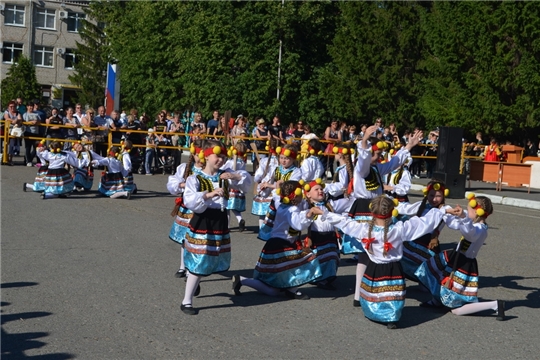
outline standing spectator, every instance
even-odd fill
[[[425,156],[437,156],[437,146],[433,146],[438,143],[438,133],[434,131],[431,131],[428,138],[424,144],[432,146],[430,146],[425,147]],[[433,175],[433,171],[435,167],[436,159],[425,159],[426,167],[426,178],[431,179]]]
[[[99,129],[95,131],[93,140],[94,144],[94,151],[103,157],[107,157],[107,138],[109,129],[112,122],[109,116],[106,115],[105,108],[103,105],[98,108],[98,115],[94,117],[95,124]]]
[[[70,127],[64,128],[65,134],[67,140],[78,140],[78,134],[77,130],[81,125],[78,119],[74,116],[74,112],[72,107],[68,107],[66,111],[66,115],[63,119],[63,124]],[[63,149],[66,150],[70,150],[74,144],[74,141],[69,142],[65,141]]]
[[[24,142],[25,148],[25,159],[27,166],[33,166],[33,160],[36,156],[36,150],[37,144],[39,140],[33,139],[28,138],[31,137],[39,137],[39,131],[40,119],[38,114],[33,111],[34,107],[34,102],[28,102],[26,106],[27,106],[27,110],[23,116],[23,120],[27,123],[26,126]]]
[[[53,141],[61,141],[57,139],[64,139],[63,133],[61,127],[57,126],[48,126],[46,132],[47,134],[46,139],[55,139]],[[52,108],[50,116],[46,120],[46,124],[53,125],[63,125],[63,121],[58,112],[58,108]],[[47,147],[51,142],[51,140],[47,140]]]
[[[237,119],[237,124],[231,129],[230,134],[232,138],[232,144],[236,146],[236,142],[243,141],[243,139],[238,139],[234,137],[245,136],[246,134],[246,119],[241,115],[239,115]]]
[[[153,175],[152,172],[152,163],[153,163],[157,145],[158,141],[153,129],[151,128],[149,129],[148,130],[148,134],[146,138],[146,142],[145,165],[145,169],[146,175]]]
[[[363,137],[367,128],[367,124],[361,124],[360,129],[360,133],[358,134],[358,138],[360,141]]]
[[[537,143],[532,142],[530,138],[528,138],[526,142],[525,151],[524,149],[523,157],[531,156],[532,157],[537,157],[538,155],[538,148],[536,144]]]
[[[384,130],[384,126],[382,120],[382,118],[377,118],[375,122],[375,124],[377,127],[377,132],[383,132]]]
[[[16,107],[18,111],[23,117],[26,112],[27,110],[27,108],[23,102],[23,99],[20,97],[19,96],[16,100]]]
[[[412,176],[417,179],[420,178],[422,166],[422,161],[424,160],[417,158],[414,157],[423,155],[424,151],[423,147],[418,144],[417,144],[411,149],[410,153],[413,158],[413,160],[410,167],[410,171]],[[414,132],[419,131],[418,127],[414,129]]]
[[[296,125],[296,129],[292,132],[294,133],[292,134],[295,139],[300,139],[305,133],[304,128],[304,124],[302,120],[298,121]],[[295,141],[298,142],[300,141]]]
[[[493,137],[491,137],[490,141],[490,145],[486,146],[485,148],[484,157],[484,161],[488,161],[495,162],[501,161],[502,152],[499,145],[498,141]]]
[[[95,115],[95,110],[92,108],[88,108],[86,112],[86,113],[81,120],[81,124],[84,128],[83,129],[83,133],[81,137],[82,141],[92,142],[94,131],[89,128],[95,128],[96,126],[94,119]],[[94,150],[94,145],[90,144],[86,146],[88,150]]]
[[[284,134],[283,129],[280,123],[280,119],[277,115],[273,117],[272,124],[268,127],[268,131],[270,132],[271,137],[278,140],[282,144],[284,144]]]
[[[34,100],[33,103],[34,103],[34,107],[33,112],[38,114],[40,120],[40,124],[44,124],[46,120],[47,116],[45,112],[41,109],[41,104],[40,106],[39,100]],[[39,133],[41,137],[45,137],[47,128],[44,126],[40,126],[39,129]]]
[[[214,110],[213,113],[213,118],[208,121],[207,124],[207,134],[213,135],[214,134],[214,130],[218,127],[219,123],[219,112],[218,110]]]
[[[334,167],[333,165],[335,160],[333,155],[333,146],[337,143],[342,142],[342,132],[338,128],[338,121],[333,119],[330,126],[326,128],[324,136],[324,140],[328,142],[325,153],[328,154],[326,159],[326,171],[330,171],[330,178],[332,178],[334,174]]]
[[[218,125],[214,130],[212,134],[216,140],[223,142],[221,143],[226,143],[227,134],[225,134],[226,126],[227,125],[226,120],[224,116],[221,116],[219,119]]]
[[[307,143],[309,140],[314,139],[318,139],[317,135],[312,132],[311,133],[311,128],[309,125],[305,125],[304,128],[304,135],[301,136],[302,142],[303,143]]]
[[[110,115],[110,123],[109,127],[112,132],[112,143],[115,144],[120,144],[122,137],[123,134],[120,130],[122,126],[122,123],[119,112],[115,110],[113,110]]]
[[[14,128],[22,126],[23,119],[21,115],[18,111],[16,105],[15,101],[10,101],[8,104],[8,109],[4,112],[4,116],[3,118],[9,126],[6,129],[10,134]],[[18,149],[18,138],[9,138],[8,159],[8,165],[13,165],[13,156]]]
[[[142,143],[141,139],[141,134],[132,132],[131,131],[137,131],[141,130],[141,126],[139,121],[132,115],[131,114],[126,116],[127,122],[121,127],[123,128],[130,131],[126,131],[125,134],[125,139],[130,141],[134,144],[141,145]]]
[[[344,140],[347,141],[353,141],[353,142],[357,140],[356,127],[355,125],[351,125],[347,134],[346,133],[347,137],[344,137]]]
[[[482,155],[484,151],[484,143],[483,139],[482,134],[481,132],[477,132],[476,137],[476,145],[474,149],[475,154],[473,155],[478,157],[482,156]]]
[[[194,117],[193,122],[191,125],[191,126],[194,131],[196,127],[197,128],[199,129],[198,134],[206,134],[206,126],[204,122],[202,120],[202,116],[200,112],[196,112]]]

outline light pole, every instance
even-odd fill
[[[282,39],[280,39],[279,42],[279,46],[278,65],[278,73],[277,92],[277,100],[279,103],[280,95],[280,86],[281,68],[282,48]],[[282,11],[283,9],[285,0],[282,0]]]

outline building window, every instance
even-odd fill
[[[22,55],[23,49],[23,44],[12,43],[4,42],[2,51],[3,57],[2,62],[5,63],[9,63],[11,64],[16,63],[19,56]]]
[[[24,26],[25,6],[15,5],[5,5],[4,16],[4,24],[7,25]]]
[[[74,69],[76,62],[76,57],[74,51],[74,49],[67,48],[64,55],[65,63],[65,68],[68,69]]]
[[[83,13],[68,12],[67,26],[67,30],[71,32],[79,32],[81,27],[82,27],[82,22],[86,17],[87,16]]]
[[[34,65],[38,66],[49,67],[53,67],[53,58],[54,56],[53,47],[35,46],[34,55]]]
[[[38,28],[55,29],[55,10],[43,9],[38,9],[37,12],[36,25]]]

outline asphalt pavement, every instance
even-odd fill
[[[134,175],[140,192],[129,200],[104,198],[97,194],[97,176],[91,193],[74,194],[66,199],[41,200],[38,193],[22,192],[23,181],[33,181],[37,169],[24,166],[2,166],[0,170],[1,186],[1,277],[2,359],[355,359],[360,357],[383,359],[528,359],[537,358],[540,347],[537,339],[540,320],[540,279],[538,275],[538,226],[540,211],[524,205],[540,201],[539,189],[505,189],[496,193],[494,184],[472,183],[468,190],[506,199],[516,199],[513,206],[498,204],[489,220],[489,236],[478,257],[481,300],[505,299],[507,320],[499,323],[492,312],[460,317],[447,312],[418,307],[430,297],[409,281],[405,306],[397,331],[365,319],[361,308],[352,307],[356,266],[342,256],[335,291],[322,290],[310,284],[301,288],[312,300],[303,301],[269,297],[242,286],[242,296],[234,296],[231,287],[233,274],[251,276],[263,243],[257,239],[257,218],[249,213],[251,201],[245,214],[247,230],[239,233],[235,219],[231,221],[232,259],[230,271],[203,278],[201,294],[192,303],[200,312],[194,317],[180,312],[185,283],[174,276],[179,264],[180,247],[167,238],[173,219],[170,215],[175,199],[166,190],[167,175]],[[444,249],[453,248],[461,235],[446,228],[441,234],[441,244]],[[420,189],[428,179],[415,179],[415,190],[411,192],[411,201],[421,200]],[[466,204],[466,199],[451,199],[451,203]]]

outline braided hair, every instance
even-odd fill
[[[422,215],[426,208],[429,194],[429,192],[427,192],[422,200],[422,202],[417,212],[416,216],[422,216]],[[440,180],[436,179],[432,179],[426,186],[428,188],[433,187],[431,186],[437,183],[438,183],[444,188],[446,187],[444,182]],[[445,203],[445,198],[444,191],[441,191],[442,193],[443,198],[441,202],[438,206],[439,208],[443,206]],[[437,190],[431,189],[430,191],[439,191]]]
[[[370,204],[371,210],[374,215],[388,216],[394,209],[395,205],[392,199],[384,195],[380,195],[372,200]],[[390,216],[385,219],[384,232],[384,243],[388,243],[388,233],[389,227],[392,222],[392,217]],[[372,238],[372,231],[374,227],[375,223],[374,219],[372,218],[369,223],[368,238]],[[386,249],[383,251],[383,255],[386,256]]]

